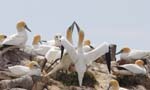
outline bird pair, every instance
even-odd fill
[[[82,31],[76,22],[74,22],[69,29],[67,33],[69,33],[67,37],[68,40],[66,40],[63,36],[60,40],[60,44],[61,42],[62,47],[64,47],[69,55],[73,63],[74,65],[75,63],[75,68],[78,74],[79,85],[81,86],[82,85],[82,81],[84,76],[84,72],[85,73],[87,69],[87,65],[90,65],[88,64],[94,61],[98,58],[107,53],[109,53],[109,57],[107,59],[109,63],[110,63],[111,58],[110,57],[109,48],[109,44],[105,42],[100,45],[91,51],[87,52],[84,52],[83,49],[84,34],[83,29]],[[78,43],[78,47],[75,49],[72,43],[72,38],[73,26],[76,25],[78,33],[79,38]],[[109,73],[110,71],[110,64],[107,64],[108,65]],[[61,49],[62,51],[60,52],[63,52],[63,49]]]

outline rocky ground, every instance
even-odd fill
[[[72,73],[66,74],[66,73],[62,71],[58,71],[53,78],[50,77],[46,78],[42,77],[38,77],[32,76],[33,77],[28,76],[20,77],[22,78],[17,78],[12,74],[8,71],[7,67],[15,65],[24,65],[26,61],[30,60],[34,60],[38,61],[42,68],[44,61],[44,57],[31,55],[19,50],[20,49],[14,49],[9,51],[8,51],[1,56],[0,57],[0,90],[107,90],[108,84],[111,79],[117,79],[119,82],[120,86],[128,88],[131,90],[150,90],[150,79],[146,76],[138,75],[140,76],[119,76],[113,75],[108,73],[107,67],[104,61],[104,57],[99,58],[97,61],[92,63],[85,74],[85,76],[83,81],[83,85],[84,86],[80,87],[78,85],[77,73]],[[115,57],[114,57],[112,62],[112,66],[115,66],[116,64],[114,60],[115,60]],[[114,54],[113,52],[112,55]]]

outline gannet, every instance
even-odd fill
[[[53,70],[49,72],[46,76],[48,76],[63,68],[64,70],[68,70],[69,66],[71,65],[72,61],[70,57],[67,53],[65,49],[64,54],[64,55],[59,63]],[[50,50],[48,52],[45,56],[47,60],[48,61],[50,62],[48,63],[52,62],[57,59],[57,60],[61,58],[61,53],[62,53],[60,49],[61,48],[55,47]],[[69,42],[73,44],[72,39],[72,34],[74,26],[74,22],[72,25],[68,27],[66,33],[66,37]],[[59,40],[61,39],[59,38],[58,42],[59,41],[58,43],[61,45],[58,46],[62,45],[59,43],[60,41]]]
[[[131,60],[144,59],[144,57],[149,56],[150,56],[150,51],[142,50],[131,49],[127,47],[124,48],[123,48],[117,53],[116,54],[116,55],[121,54],[120,56],[120,60],[123,60],[121,59],[126,60],[130,61]]]
[[[41,75],[41,71],[40,67],[38,63],[34,61],[31,61],[27,66],[17,65],[9,67],[8,68],[10,71],[11,72],[18,77],[20,77],[26,75],[33,75],[40,76]]]
[[[108,90],[128,90],[128,89],[120,87],[118,81],[116,80],[110,80],[109,85],[107,89]]]
[[[87,52],[93,50],[94,48],[95,47],[91,46],[91,41],[87,39],[88,40],[84,40],[83,48],[84,52]]]
[[[0,34],[0,46],[1,44],[7,37],[6,35],[2,34]]]
[[[73,61],[74,65],[75,63],[75,68],[78,74],[79,85],[82,86],[82,82],[84,75],[85,72],[87,68],[86,65],[97,59],[99,57],[109,52],[109,44],[105,42],[105,43],[102,44],[93,50],[89,52],[87,52],[87,53],[83,51],[83,47],[84,33],[77,25],[76,23],[76,25],[78,30],[79,38],[77,50],[76,51],[72,44],[63,37],[61,39],[61,45],[65,48],[68,53],[70,57]]]
[[[136,59],[135,64],[126,64],[117,66],[118,69],[120,70],[124,70],[132,73],[136,75],[137,74],[147,75],[146,74],[146,70],[144,66],[144,62],[141,60],[137,60]],[[120,72],[120,74],[121,74],[121,73]]]
[[[1,46],[0,50],[2,50],[6,47],[12,46],[23,47],[24,47],[25,44],[28,38],[27,34],[25,30],[25,29],[31,32],[31,30],[29,29],[24,21],[19,21],[16,26],[17,30],[17,33],[10,36],[5,39],[2,43],[2,48]]]
[[[32,53],[40,55],[45,56],[45,55],[51,47],[52,46],[39,44],[41,40],[41,36],[38,34],[34,36],[32,44],[33,48],[33,49]]]
[[[49,41],[43,40],[40,41],[42,42],[46,42],[42,44],[44,44],[44,45],[57,46],[59,47],[58,41],[60,37],[61,39],[61,35],[62,34],[58,33],[54,35],[54,39]]]

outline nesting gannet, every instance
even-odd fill
[[[1,44],[7,37],[6,35],[2,34],[0,34],[0,46]]]
[[[87,52],[93,50],[94,48],[95,47],[91,46],[91,41],[89,40],[85,40],[83,46],[84,44],[83,48],[84,52]]]
[[[29,29],[24,21],[19,21],[17,24],[16,29],[17,27],[17,33],[10,36],[5,39],[2,43],[2,47],[0,49],[1,50],[5,48],[5,47],[14,46],[20,47],[24,47],[25,44],[28,38],[27,33],[25,30],[26,29],[31,32],[31,30]]]
[[[79,85],[81,86],[82,84],[82,80],[84,76],[84,74],[87,68],[86,65],[97,59],[99,57],[109,52],[109,45],[108,43],[104,43],[99,46],[93,50],[88,52],[87,53],[83,51],[83,44],[84,36],[84,32],[78,28],[77,28],[78,30],[79,38],[77,50],[75,50],[74,46],[68,41],[63,37],[61,39],[61,43],[64,48],[65,48],[68,53],[70,57],[73,61],[74,65],[75,63],[75,68],[78,74]],[[76,25],[77,27],[77,24]]]
[[[44,55],[43,56],[48,52],[48,50],[52,47],[47,45],[42,45],[38,43],[41,41],[41,36],[37,34],[37,35],[34,36],[32,44],[33,48],[32,54],[33,53],[40,55]]]
[[[33,75],[40,76],[41,75],[41,71],[40,67],[38,63],[34,61],[31,61],[27,66],[17,65],[9,67],[8,68],[12,73],[18,77],[26,75]]]
[[[136,59],[135,64],[126,64],[117,66],[117,67],[119,70],[120,71],[121,70],[130,72],[136,75],[137,74],[141,74],[146,75],[146,70],[144,66],[144,62],[141,60],[137,60]],[[120,73],[121,75],[121,72]]]
[[[131,60],[144,59],[144,57],[149,56],[150,56],[150,51],[142,50],[131,49],[127,47],[124,47],[126,48],[122,48],[118,53],[115,54],[117,55],[118,54],[122,54],[120,55],[120,59],[127,60]]]
[[[128,90],[128,89],[120,87],[118,81],[116,80],[110,80],[109,85],[107,89],[108,90]]]

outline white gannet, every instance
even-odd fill
[[[42,44],[44,44],[44,45],[57,46],[59,47],[58,41],[60,37],[61,39],[61,35],[62,34],[58,33],[54,35],[54,39],[49,41],[43,40],[40,41],[42,42],[46,42]]]
[[[88,40],[84,40],[84,45],[83,43],[84,47],[83,45],[83,51],[86,52],[93,50],[94,48],[95,47],[91,46],[91,41],[87,39]]]
[[[55,47],[50,50],[48,52],[45,56],[48,62],[49,60],[49,63],[52,62],[54,62],[54,60],[62,58],[61,61],[59,63],[53,70],[49,72],[46,76],[48,76],[63,68],[64,70],[68,70],[69,67],[72,63],[72,61],[70,57],[65,50],[63,58],[61,55],[61,53],[62,53],[60,49],[61,48]],[[73,43],[72,40],[72,34],[74,26],[74,22],[72,25],[67,28],[66,36],[67,40],[71,43]],[[59,39],[60,41],[60,38]],[[61,44],[59,46],[62,44],[58,43]]]
[[[110,80],[109,85],[107,89],[108,90],[130,90],[125,88],[120,87],[118,81],[116,80]]]
[[[136,59],[135,64],[126,64],[117,66],[117,67],[119,70],[120,72],[121,70],[130,72],[135,75],[137,74],[141,74],[146,75],[147,72],[144,66],[144,62],[141,60],[137,60]],[[120,73],[121,75],[121,72]]]
[[[0,46],[1,44],[7,37],[6,35],[2,34],[0,34]]]
[[[130,61],[131,60],[144,59],[144,57],[149,56],[150,56],[150,51],[142,50],[131,49],[127,47],[124,48],[122,48],[117,54],[116,52],[116,56],[118,54],[122,54],[120,56],[120,60],[126,60]]]
[[[29,29],[24,21],[19,21],[16,26],[17,30],[17,33],[10,36],[5,39],[2,43],[2,48],[1,46],[0,50],[2,50],[6,47],[12,46],[23,47],[24,47],[25,44],[28,38],[27,33],[25,30],[26,29],[31,32],[31,30]]]
[[[32,53],[40,55],[45,56],[45,55],[51,47],[51,46],[39,44],[41,40],[41,36],[38,34],[34,36],[32,44],[33,48]]]
[[[33,75],[40,76],[41,74],[41,70],[39,65],[36,61],[33,61],[29,62],[29,64],[27,66],[17,65],[9,67],[8,68],[10,71],[11,72],[18,77],[26,75]]]
[[[87,53],[83,51],[83,47],[84,33],[77,25],[76,23],[76,25],[78,30],[79,38],[77,50],[76,51],[72,44],[63,37],[61,39],[61,43],[64,48],[65,48],[68,53],[70,57],[73,61],[74,65],[75,63],[75,68],[78,74],[79,85],[81,86],[82,85],[82,81],[84,76],[85,70],[86,72],[87,66],[86,68],[87,64],[88,64],[95,60],[99,57],[109,52],[109,45],[108,43],[104,43],[99,46],[93,50],[88,52]]]

